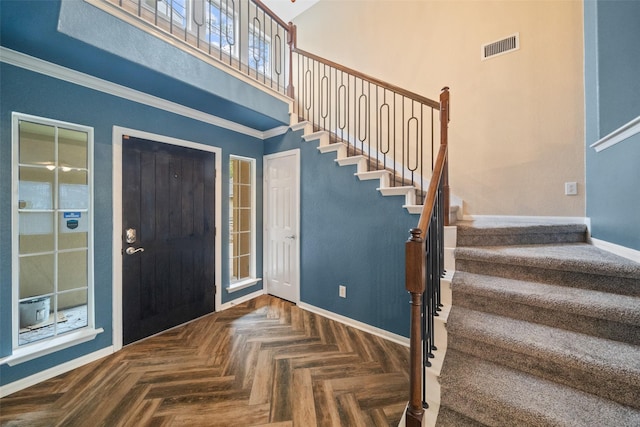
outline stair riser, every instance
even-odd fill
[[[511,350],[512,347],[500,346],[462,336],[454,331],[449,331],[449,348],[461,353],[467,354],[522,371],[559,383],[632,407],[640,409],[640,402],[637,397],[638,386],[627,383],[624,375],[620,374],[617,378],[609,373],[603,373],[596,367],[589,369],[580,369],[574,366],[570,366],[564,361],[551,359],[547,355],[533,354],[528,354]]]
[[[575,233],[566,233],[556,234],[552,233],[520,234],[511,234],[499,235],[495,234],[481,235],[477,235],[459,234],[457,242],[458,246],[496,246],[519,245],[542,244],[581,243],[586,242],[586,234],[583,232],[577,232]]]
[[[636,345],[640,345],[640,326],[623,323],[615,321],[590,317],[559,310],[517,303],[503,299],[463,292],[457,287],[453,295],[454,305],[474,310],[481,311],[502,316],[586,334]]]
[[[457,270],[471,273],[488,275],[519,280],[534,281],[545,283],[600,291],[632,296],[640,296],[640,287],[637,279],[600,275],[570,271],[554,270],[523,265],[495,263],[466,259],[456,256],[456,266]]]

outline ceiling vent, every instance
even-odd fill
[[[514,51],[519,49],[520,45],[519,38],[519,32],[500,40],[489,43],[483,45],[481,51],[481,59],[484,60],[507,53]]]

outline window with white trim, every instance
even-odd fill
[[[230,282],[230,287],[247,282],[255,282],[255,169],[255,159],[231,156],[229,170],[230,181],[229,194],[229,226]]]
[[[13,166],[12,177],[13,190],[12,203],[13,334],[13,350],[38,344],[41,352],[45,341],[53,341],[59,348],[66,334],[94,328],[93,268],[93,128],[13,112],[12,133]]]

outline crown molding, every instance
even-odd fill
[[[263,132],[217,116],[213,115],[121,85],[111,82],[74,70],[0,46],[0,62],[11,65],[54,78],[128,100],[176,114],[262,140],[286,132],[287,126],[278,127]]]

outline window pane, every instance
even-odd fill
[[[62,167],[79,168],[87,169],[87,143],[88,137],[87,133],[78,131],[60,128],[58,132],[58,165]]]
[[[20,257],[19,262],[19,284],[20,290],[19,299],[23,299],[36,296],[53,293],[54,289],[54,254],[44,254],[46,255],[28,256]]]
[[[246,278],[250,277],[250,265],[251,259],[250,255],[245,255],[247,256],[240,257],[239,260],[239,278]]]
[[[239,273],[239,269],[238,258],[232,258],[232,280],[236,280],[240,279]]]
[[[238,182],[243,184],[250,185],[251,183],[251,162],[247,161],[244,161],[240,162],[240,173],[238,178]]]
[[[54,306],[55,297],[46,296],[19,302],[19,344],[23,345],[53,336],[55,332],[55,328],[53,320]]]
[[[251,253],[251,233],[247,232],[248,233],[242,233],[239,235],[240,239],[239,249],[238,254],[241,255],[247,255]]]
[[[87,291],[83,290],[59,294],[58,301],[58,323],[57,325],[59,334],[67,332],[84,327],[88,326],[88,311],[87,307],[88,299]]]
[[[238,206],[244,208],[249,208],[251,207],[252,197],[252,191],[251,186],[247,185],[241,185],[243,186],[239,186],[239,197],[240,199],[238,203]]]
[[[238,231],[250,231],[251,229],[251,209],[239,209],[238,212],[239,224]]]
[[[29,209],[48,210],[53,209],[53,191],[55,179],[55,175],[54,171],[43,168],[25,167],[19,167],[19,194],[18,209]]]
[[[83,251],[66,252],[58,254],[58,287],[59,291],[62,291],[86,287],[88,283],[87,276],[87,250],[81,250]]]
[[[54,251],[53,226],[53,213],[49,212],[41,212],[29,213],[21,212],[19,215],[19,253],[23,254]]]
[[[59,174],[59,209],[89,209],[89,199],[88,176],[87,171],[69,170],[64,170],[67,168],[62,168]]]
[[[63,230],[60,227],[60,231],[58,235],[58,249],[60,250],[82,248],[86,248],[88,245],[88,232],[78,232],[75,230],[73,230],[77,232],[67,232],[67,230]],[[59,214],[64,222],[66,228],[67,227],[67,223],[71,220],[63,218],[63,214]],[[73,223],[70,225],[73,226]]]
[[[19,152],[19,163],[24,164],[54,165],[55,153],[54,155],[55,143],[55,127],[24,121],[20,121],[19,126],[20,131]]]

